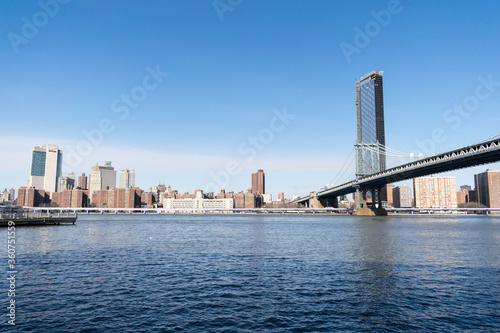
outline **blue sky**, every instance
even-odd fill
[[[89,173],[92,165],[111,159],[116,169],[136,169],[136,185],[144,189],[161,181],[183,192],[220,185],[228,190],[245,190],[251,186],[250,174],[258,169],[265,169],[267,192],[304,195],[333,180],[352,149],[356,136],[354,81],[372,70],[384,70],[385,128],[387,146],[401,151],[435,153],[472,143],[499,133],[500,80],[498,23],[500,1],[423,1],[247,1],[72,1],[62,4],[53,0],[35,1],[2,1],[0,15],[0,110],[2,118],[0,176],[0,187],[18,188],[28,181],[31,148],[36,145],[59,144],[67,160],[63,172]],[[499,164],[446,173],[456,176],[458,184],[473,184],[473,174]],[[96,134],[97,144],[85,145],[85,131]],[[122,101],[123,96],[132,94],[137,98],[133,108]],[[251,137],[257,138],[258,148],[250,155]],[[454,105],[467,105],[470,111],[454,112]],[[277,123],[277,113],[290,115],[286,122]],[[341,46],[357,48],[346,58]],[[147,76],[156,71],[162,73],[157,81]],[[431,139],[437,128],[440,140]],[[104,120],[106,131],[98,128]],[[479,88],[482,97],[474,99]]]

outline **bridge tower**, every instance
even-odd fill
[[[377,173],[386,169],[385,142],[384,110],[383,97],[383,71],[373,71],[361,77],[359,82],[356,82],[356,103],[357,125],[357,140],[355,145],[356,153],[356,180],[372,174]],[[385,187],[368,189],[366,188],[358,188],[356,194],[356,211],[360,213],[365,212],[363,215],[383,214],[382,207],[382,202],[387,200],[387,195]],[[373,206],[369,209],[367,206],[367,202],[371,197]]]

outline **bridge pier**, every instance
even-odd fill
[[[367,207],[367,190],[365,189],[360,189],[362,190],[357,189],[356,196],[356,208],[363,208]]]
[[[334,208],[338,208],[338,197],[333,197],[329,198],[320,198],[320,201],[323,206],[323,207],[327,208],[328,207]]]
[[[367,188],[361,189],[357,188],[356,195],[357,193],[356,204],[356,208],[351,215],[362,216],[386,216],[387,214],[386,209],[382,208],[381,193],[381,188],[373,188],[369,189],[372,195],[372,207],[368,207],[367,202]]]
[[[318,193],[314,191],[310,193],[310,197],[308,203],[308,207],[311,208],[328,208],[326,207],[338,208],[338,197],[324,198],[318,198],[317,194]]]
[[[322,204],[320,199],[318,199],[316,191],[312,191],[311,193],[310,191],[309,208],[324,208],[324,206]]]

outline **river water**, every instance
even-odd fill
[[[174,332],[235,332],[402,331],[500,331],[500,217],[441,217],[417,216],[387,217],[244,215],[146,215],[80,215],[75,226],[17,227],[16,232],[16,331],[37,332]],[[8,281],[2,279],[2,330],[7,331]],[[7,272],[7,251],[3,250],[1,264]],[[2,228],[0,236],[7,245],[7,230]]]

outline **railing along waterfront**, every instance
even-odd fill
[[[59,211],[61,215],[70,213],[79,214],[322,214],[335,214],[333,213],[348,214],[353,210],[346,208],[245,208],[223,209],[213,208],[209,209],[197,208],[177,208],[173,209],[159,208],[78,208],[61,207],[61,208],[48,207],[35,207],[33,211],[50,212],[52,215]]]

